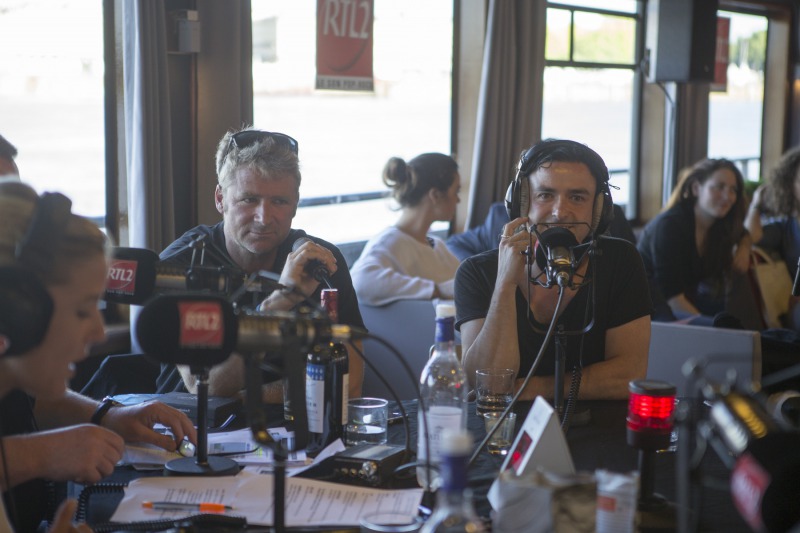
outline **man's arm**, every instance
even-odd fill
[[[606,332],[605,347],[605,360],[585,367],[583,371],[579,398],[584,399],[623,399],[628,397],[628,384],[631,380],[644,378],[646,374],[650,335],[650,316],[643,316]],[[506,364],[518,371],[519,365],[519,356],[515,321],[511,321],[513,332],[507,337],[514,340],[510,358],[508,342],[498,347],[491,358],[467,369],[468,373],[474,376],[474,370],[482,366],[490,366],[501,367]],[[539,395],[549,399],[554,398],[555,388],[555,379],[551,376],[533,376],[526,390],[521,396],[521,400],[532,400]],[[485,320],[474,320],[461,325],[462,345],[472,344],[485,326]],[[564,390],[568,390],[572,376],[566,375],[564,379]],[[517,379],[517,386],[521,386],[523,379]]]

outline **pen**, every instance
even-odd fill
[[[161,502],[142,501],[142,507],[147,509],[162,510],[184,510],[188,509],[193,510],[198,510],[202,512],[217,513],[223,513],[234,508],[225,504],[208,502],[198,503],[183,503],[163,501]]]

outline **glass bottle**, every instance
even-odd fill
[[[419,485],[428,490],[435,490],[441,482],[437,469],[439,461],[442,432],[446,429],[463,431],[466,427],[467,413],[467,384],[465,372],[456,354],[454,336],[455,307],[450,304],[439,304],[436,308],[435,348],[420,376],[420,393],[421,403],[418,418],[417,477]],[[426,440],[426,421],[429,436]],[[430,462],[426,461],[430,451]]]
[[[349,356],[345,344],[341,342],[330,342],[330,348],[333,366],[333,380],[334,416],[338,429],[338,436],[343,437],[344,429],[348,419],[349,381]],[[338,323],[338,288],[322,289],[321,296],[322,306],[327,312],[333,325]]]
[[[309,442],[306,451],[308,455],[314,456],[338,438],[342,438],[346,419],[348,375],[349,366],[346,347],[340,343],[328,342],[321,342],[314,345],[307,358],[306,371],[306,404],[308,420]],[[336,290],[324,289],[321,294],[321,303],[334,323],[338,317],[338,303]]]
[[[467,469],[473,441],[467,432],[446,430],[442,438],[440,466],[441,470],[442,484],[437,493],[437,502],[432,515],[421,529],[419,533],[477,533],[486,531],[483,523],[477,515],[472,503],[471,492],[467,487]]]

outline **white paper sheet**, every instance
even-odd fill
[[[131,522],[186,517],[198,511],[169,511],[142,509],[142,501],[161,501],[187,503],[213,502],[226,504],[234,508],[227,513],[233,516],[244,516],[251,525],[272,525],[273,513],[273,479],[271,475],[260,475],[244,471],[235,476],[219,477],[152,477],[133,480],[125,490],[125,496],[110,520],[117,522]],[[395,512],[405,514],[416,514],[423,493],[422,489],[384,490],[324,482],[301,478],[286,478],[286,526],[313,526],[328,525],[349,526],[358,525],[360,517],[375,512]]]
[[[129,464],[138,469],[143,469],[163,468],[167,461],[182,457],[176,452],[169,452],[158,447],[146,444],[127,444],[120,464]],[[208,445],[226,442],[242,442],[257,445],[252,436],[252,431],[248,428],[227,432],[213,433],[208,435]],[[257,450],[246,454],[226,456],[242,465],[268,465],[273,463],[272,451],[268,448],[261,447]],[[291,465],[305,465],[307,461],[305,451],[291,453],[286,463]],[[286,428],[273,428],[268,431],[272,437],[276,439],[285,437],[287,433]]]

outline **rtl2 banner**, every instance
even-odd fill
[[[317,65],[316,89],[359,91],[373,91],[373,28],[374,0],[317,0],[317,44],[316,49]]]

